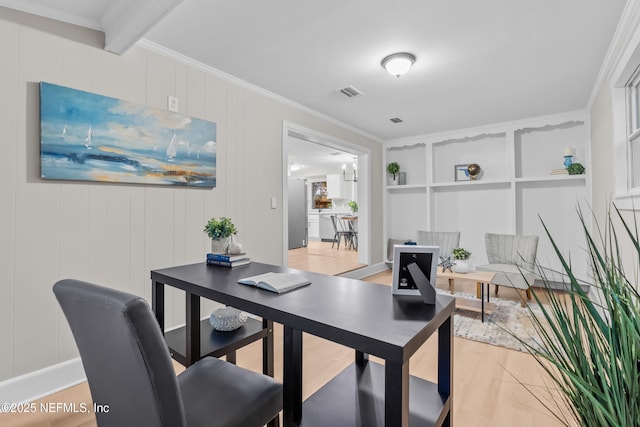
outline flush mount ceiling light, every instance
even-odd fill
[[[382,67],[386,69],[388,73],[397,77],[398,78],[407,72],[415,62],[417,58],[413,54],[404,52],[400,52],[389,55],[382,59],[381,63]]]

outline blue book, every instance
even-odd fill
[[[207,256],[207,261],[233,262],[245,259],[247,259],[247,257],[246,253],[234,255],[218,254],[212,253],[208,253]]]
[[[246,257],[245,259],[232,262],[221,261],[209,260],[206,261],[207,265],[212,265],[231,268],[243,265],[247,265],[252,261]]]

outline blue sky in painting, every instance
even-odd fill
[[[211,122],[108,97],[43,82],[41,86],[41,134],[42,174],[43,178],[94,180],[116,182],[133,182],[192,185],[215,186],[216,123]]]

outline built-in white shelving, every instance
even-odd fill
[[[516,234],[534,234],[539,236],[538,260],[544,268],[559,270],[560,266],[542,226],[541,218],[550,230],[556,242],[566,255],[570,254],[574,269],[586,274],[588,261],[583,250],[583,237],[576,212],[577,207],[586,207],[590,200],[588,133],[586,127],[586,116],[582,111],[433,135],[424,136],[388,142],[385,147],[385,166],[395,160],[407,175],[407,185],[389,185],[389,177],[385,183],[385,239],[415,239],[417,230],[461,231],[461,245],[472,252],[472,263],[481,264],[487,262],[483,235],[488,232]],[[574,162],[582,163],[586,169],[586,175],[550,174],[554,170],[563,168],[564,154],[572,152]],[[456,165],[479,164],[482,171],[478,179],[456,181]]]

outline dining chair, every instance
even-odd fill
[[[495,285],[495,293],[498,294],[499,286],[509,286],[517,289],[521,296],[521,306],[526,305],[522,292],[526,293],[527,299],[531,299],[530,285],[534,283],[536,276],[534,272],[538,242],[538,236],[532,235],[521,235],[486,233],[485,238],[486,251],[489,264],[476,266],[476,270],[494,272],[495,276],[490,283]]]
[[[336,215],[331,215],[331,219],[334,232],[334,238],[332,244],[332,249],[337,242],[337,249],[341,248],[340,247],[340,242],[343,238],[347,248],[350,243],[352,238],[352,234],[344,220],[342,220]]]
[[[250,426],[275,425],[283,404],[282,386],[271,377],[245,369],[214,357],[205,357],[176,376],[169,352],[158,323],[147,302],[140,297],[117,290],[71,279],[58,281],[53,287],[53,291],[68,321],[80,354],[94,403],[108,406],[108,410],[95,413],[98,427],[134,426],[151,427]]]

